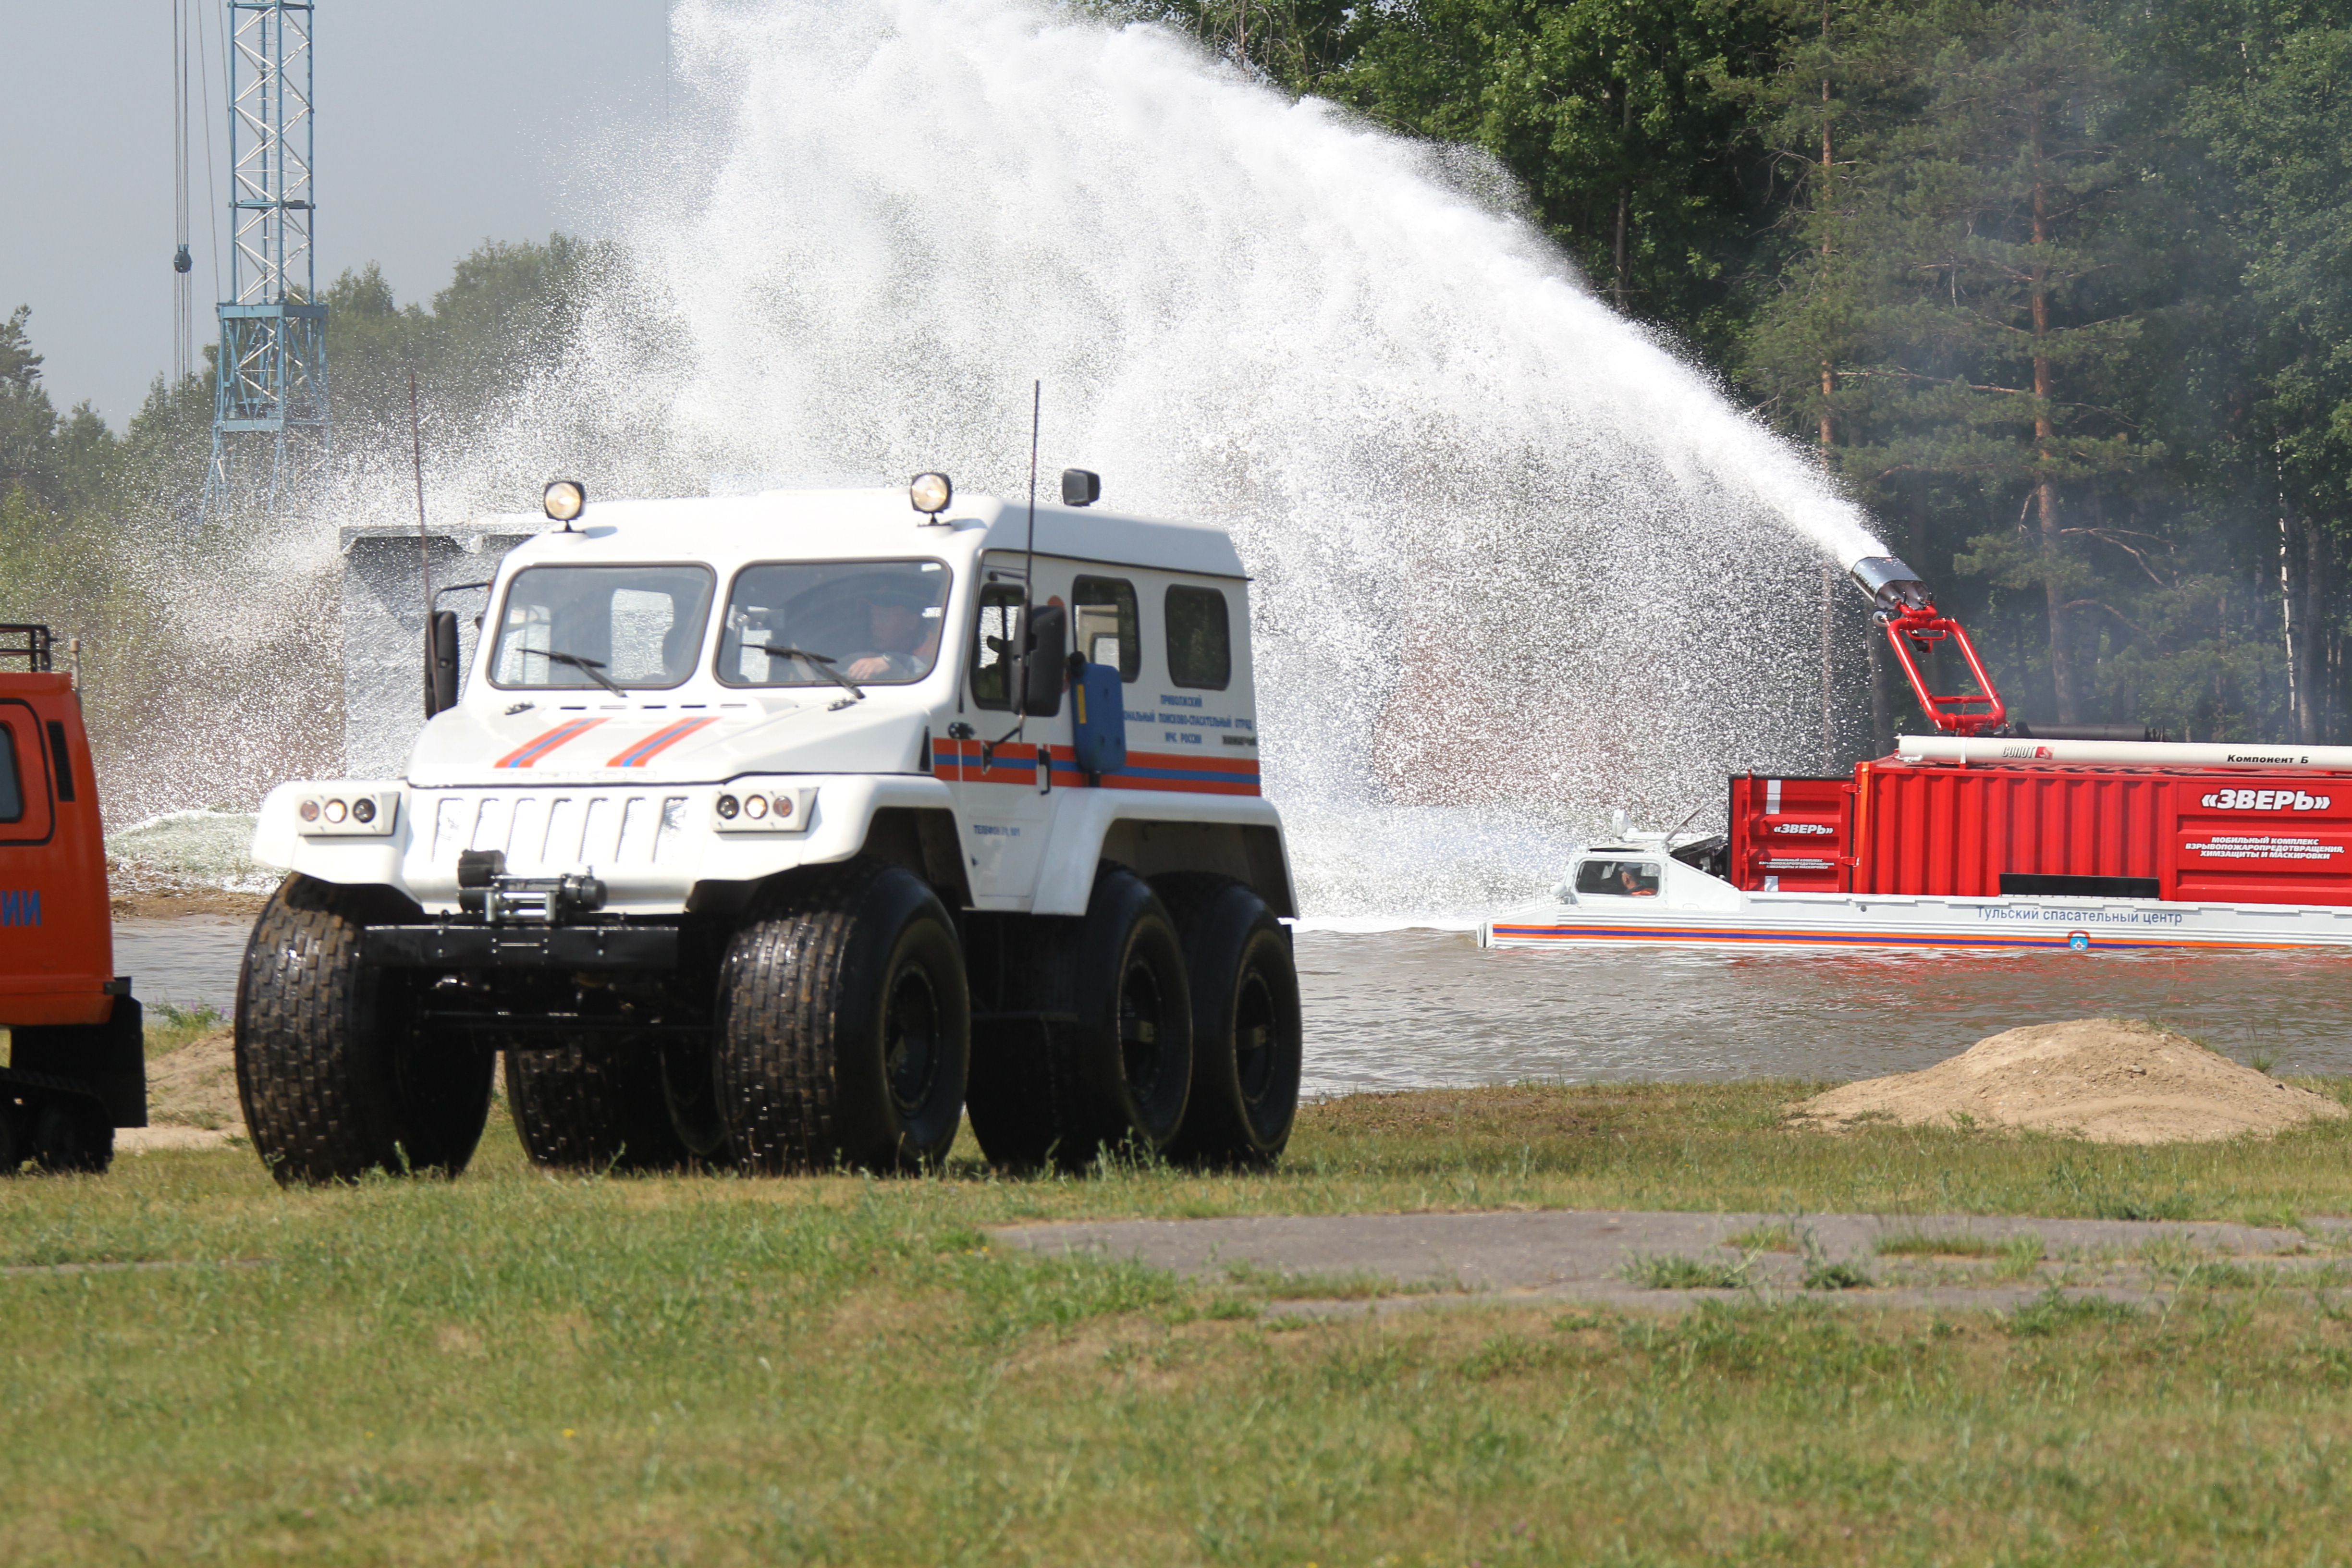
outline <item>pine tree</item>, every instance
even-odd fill
[[[2242,190],[2231,223],[2242,248],[2247,336],[2241,347],[2252,393],[2246,442],[2259,456],[2243,475],[2251,486],[2275,495],[2294,738],[2316,742],[2341,711],[2346,609],[2340,563],[2352,547],[2352,14],[2284,0],[2249,5],[2222,26],[2189,40],[2190,68],[2204,78],[2189,95],[2185,121],[2207,140]]]
[[[0,499],[21,490],[47,499],[52,486],[58,417],[45,390],[38,385],[44,356],[33,352],[28,332],[29,307],[20,305],[0,325]]]
[[[1832,455],[1839,470],[1885,499],[1896,480],[1937,478],[1972,487],[2014,521],[1977,534],[1955,564],[2006,588],[2039,591],[2054,710],[2063,721],[2083,718],[2091,690],[2077,611],[2099,605],[2077,537],[2091,530],[2074,512],[2162,456],[2162,447],[2139,436],[2124,403],[2146,300],[2144,225],[2150,191],[2123,109],[2129,87],[2113,39],[2066,0],[1997,5],[1967,3],[1854,14],[1853,51],[1871,60],[1873,123],[1856,127],[1849,161],[1831,165],[1830,193],[1811,205],[1805,231],[1818,250],[1795,259],[1792,282],[1753,334],[1751,365],[1781,395],[1783,413],[1847,426]]]

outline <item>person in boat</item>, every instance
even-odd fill
[[[1643,875],[1643,868],[1634,863],[1623,863],[1619,869],[1620,889],[1625,896],[1641,897],[1656,896],[1659,888],[1654,879],[1645,879]]]

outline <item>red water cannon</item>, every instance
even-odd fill
[[[1865,557],[1851,565],[1850,575],[1869,597],[1924,713],[1939,731],[1969,737],[1996,730],[2006,721],[2006,709],[1994,682],[1963,626],[1937,610],[1930,592],[1914,571],[1896,557]],[[1958,650],[1979,689],[1978,693],[1937,694],[1931,691],[1922,668],[1922,660],[1931,657],[1937,645],[1948,640]]]

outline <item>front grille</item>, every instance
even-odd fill
[[[677,854],[686,823],[688,797],[614,791],[549,790],[442,794],[433,802],[430,859],[435,866],[453,865],[461,850],[503,850],[509,873],[519,875],[552,875],[578,867],[614,868],[661,864]]]

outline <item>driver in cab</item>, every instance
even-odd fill
[[[930,595],[911,584],[904,588],[882,584],[866,592],[866,644],[840,667],[843,674],[855,681],[915,679],[927,670],[936,658],[944,620],[934,610]]]
[[[1586,858],[1578,868],[1574,889],[1577,895],[1643,898],[1658,896],[1661,889],[1660,872],[1654,863],[1642,860],[1620,860],[1613,858]]]

